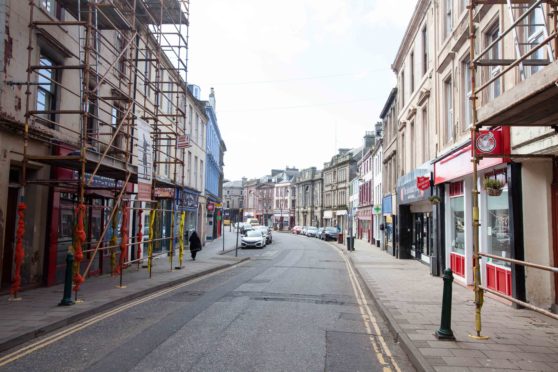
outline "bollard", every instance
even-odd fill
[[[75,303],[72,299],[72,283],[73,269],[74,255],[70,252],[67,253],[66,262],[65,278],[64,287],[64,291],[63,298],[59,304],[59,306],[69,306]]]
[[[449,268],[444,271],[443,280],[444,280],[443,297],[441,317],[441,324],[439,329],[435,331],[435,336],[440,340],[449,340],[454,341],[455,339],[453,332],[451,329],[451,318],[452,296],[452,287],[453,277],[452,270]]]

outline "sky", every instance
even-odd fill
[[[188,83],[201,87],[201,99],[206,101],[211,87],[215,89],[217,119],[221,135],[227,148],[224,158],[224,174],[226,180],[233,180],[257,178],[270,174],[272,169],[295,167],[300,170],[314,166],[319,169],[334,156],[339,148],[353,148],[362,146],[365,132],[372,131],[391,90],[397,84],[391,66],[417,0],[274,0],[190,0]]]

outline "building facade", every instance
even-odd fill
[[[398,137],[398,115],[397,88],[393,88],[380,114],[380,118],[383,126],[383,137],[382,144],[384,156],[383,155],[382,188],[383,196],[382,203],[383,227],[384,238],[382,248],[394,256],[397,241],[395,232],[397,208],[396,199],[396,183],[399,172],[398,165],[397,141]]]
[[[221,209],[216,207],[216,205],[222,204],[222,186],[224,178],[223,173],[223,155],[226,148],[222,139],[217,121],[215,92],[212,87],[209,98],[205,105],[205,109],[208,120],[206,138],[206,159],[194,159],[194,168],[199,165],[199,169],[205,171],[205,191],[207,202],[206,233],[205,240],[210,240],[218,238],[221,234]]]

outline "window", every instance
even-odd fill
[[[499,96],[501,92],[501,78],[497,78],[490,86],[489,95],[489,99],[493,99]],[[488,51],[488,59],[493,60],[500,59],[500,40]],[[487,45],[491,44],[497,40],[499,36],[499,29],[498,24],[487,33]],[[488,78],[491,79],[500,74],[501,70],[501,66],[489,66],[489,74]]]
[[[114,134],[117,130],[118,126],[119,126],[123,119],[123,110],[119,107],[114,105],[111,109],[111,122],[112,132],[113,136]],[[120,135],[117,135],[117,136],[113,142],[113,147],[117,148],[121,148],[122,146],[121,142],[122,140]]]
[[[200,190],[203,189],[204,165],[204,161],[200,159],[200,168],[199,172],[200,178],[199,176],[200,182]]]
[[[400,83],[401,89],[400,95],[401,99],[401,106],[403,109],[405,102],[405,74],[403,70],[401,73]]]
[[[465,208],[463,188],[463,183],[461,180],[460,182],[450,183],[450,237],[451,251],[463,255],[465,254]]]
[[[425,25],[421,31],[422,45],[423,56],[422,61],[423,71],[422,71],[424,76],[425,75],[428,69],[428,39],[427,26]]]
[[[117,64],[117,67],[120,74],[123,75],[126,73],[126,51],[125,53],[126,46],[126,42],[124,37],[121,33],[117,32],[116,35],[116,39],[117,55],[123,54],[119,57]]]
[[[414,58],[414,52],[411,52],[410,57],[410,93],[414,92],[415,77],[414,70],[415,59]]]
[[[422,109],[422,137],[421,141],[422,145],[422,161],[423,163],[429,160],[429,134],[428,111],[428,107],[426,104]]]
[[[472,105],[471,101],[472,91],[471,72],[469,64],[469,58],[468,58],[461,63],[462,71],[462,75],[463,79],[462,84],[463,87],[462,92],[462,107],[463,111],[462,130],[466,130],[471,124],[472,118]]]
[[[194,136],[195,142],[199,144],[201,146],[200,142],[199,141],[199,116],[197,112],[195,115],[195,131]]]
[[[194,180],[194,185],[192,186],[196,189],[198,189],[198,158],[196,155],[194,158],[194,172],[193,176]]]
[[[411,120],[410,127],[410,134],[411,138],[410,145],[410,166],[412,170],[415,167],[416,163],[416,144],[418,141],[416,134],[415,127],[415,122]]]
[[[95,146],[97,145],[98,127],[98,103],[96,98],[92,97],[88,100],[87,109],[88,113],[87,120],[87,132],[86,134],[87,138],[87,142]]]
[[[405,162],[405,135],[403,132],[401,135],[401,155],[400,153],[401,159],[401,167],[400,169],[401,171],[401,175],[402,177],[405,173],[405,167],[406,169]]]
[[[544,16],[540,5],[531,11],[525,20],[527,24],[526,27],[527,35],[526,49],[523,53],[527,52],[534,47],[540,44],[544,36],[545,25],[544,20]],[[525,77],[528,77],[541,69],[540,64],[535,66],[531,66],[524,68],[525,72]],[[544,58],[544,48],[540,48],[530,56],[529,59],[534,59],[539,60]],[[532,2],[529,6],[533,6]]]
[[[444,81],[444,108],[445,112],[444,112],[446,124],[445,128],[446,130],[446,142],[452,141],[454,136],[453,113],[453,98],[452,81],[451,76]]]
[[[41,54],[40,59],[40,66],[44,66],[38,70],[38,79],[37,100],[36,107],[37,105],[38,116],[51,122],[55,120],[55,114],[47,111],[52,111],[56,109],[55,99],[56,101],[56,72],[50,67],[54,66],[54,61]]]
[[[510,258],[512,257],[512,252],[510,238],[508,190],[505,186],[500,196],[487,196],[487,248],[486,252],[493,255]],[[494,175],[489,175],[488,178],[495,178],[505,184],[506,180],[505,172]],[[491,260],[491,263],[507,267],[511,267],[510,263],[497,260]]]
[[[444,38],[448,37],[451,33],[453,29],[453,0],[445,0],[445,4],[444,11],[445,11],[444,18]]]
[[[192,179],[191,181],[192,167],[192,155],[191,151],[188,151],[188,160],[187,179],[187,183],[190,187],[192,182]]]
[[[40,7],[45,11],[51,16],[53,17],[60,18],[61,14],[61,9],[58,4],[58,0],[40,0]]]
[[[144,80],[145,78],[144,87],[144,96],[149,97],[151,94],[151,86],[150,88],[151,80],[151,50],[147,49],[146,50],[145,54],[144,75]]]

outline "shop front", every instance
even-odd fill
[[[473,180],[471,157],[472,146],[470,142],[450,153],[434,163],[435,185],[444,185],[445,221],[446,221],[443,242],[445,246],[445,266],[451,268],[456,279],[464,284],[471,285],[473,281],[472,189],[475,183],[479,192],[479,251],[496,257],[483,258],[481,262],[481,280],[489,288],[507,295],[519,298],[524,297],[524,271],[520,268],[512,268],[511,264],[497,258],[523,258],[523,248],[522,239],[515,239],[522,228],[519,224],[521,212],[520,165],[509,162],[502,158],[483,158],[478,165],[478,178]],[[506,147],[509,143],[508,130],[500,130],[502,134],[502,146]]]
[[[331,210],[326,210],[325,209],[323,218],[324,220],[324,226],[335,226],[334,222],[333,221],[333,211]]]
[[[199,215],[198,211],[199,201],[199,192],[197,191],[186,188],[177,189],[176,203],[177,215],[175,219],[175,247],[178,243],[180,228],[180,224],[183,217],[184,221],[183,236],[185,246],[188,244],[188,239],[192,231],[196,231],[201,237],[201,232],[198,227],[199,223]]]
[[[361,239],[370,243],[371,236],[372,236],[371,232],[372,216],[372,207],[368,206],[368,207],[358,207],[357,219],[358,223],[357,234],[358,239]]]
[[[433,208],[430,198],[432,195],[431,181],[432,177],[431,167],[430,163],[426,163],[398,179],[397,186],[398,221],[399,239],[399,243],[397,251],[397,257],[406,259],[413,258],[427,264],[431,264],[431,257],[433,253]]]
[[[383,232],[384,239],[383,240],[382,249],[387,251],[390,255],[395,255],[395,222],[396,224],[395,217],[396,217],[393,213],[394,210],[393,205],[394,197],[392,194],[384,196],[382,203],[382,210],[383,220],[379,228],[384,231]]]

